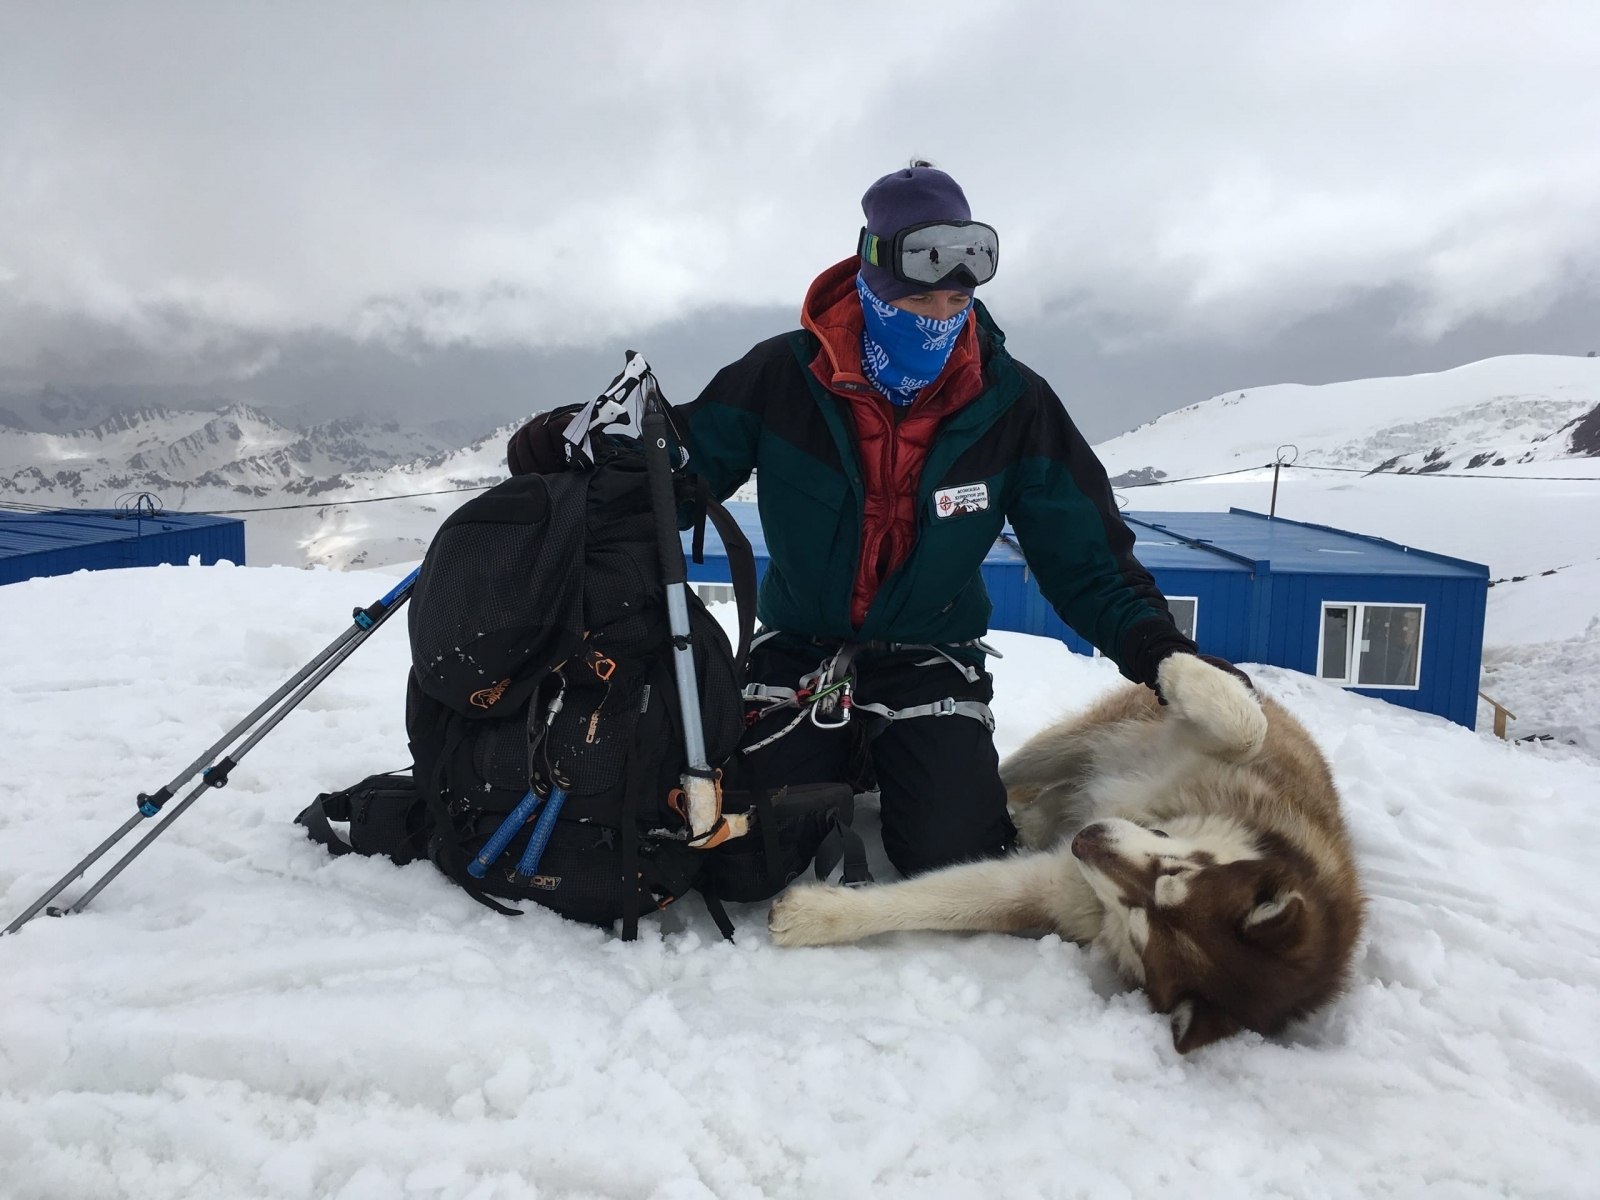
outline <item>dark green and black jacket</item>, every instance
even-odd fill
[[[822,343],[805,329],[766,340],[717,374],[695,401],[677,410],[694,469],[722,499],[757,472],[759,511],[770,559],[758,598],[758,614],[765,627],[822,639],[947,644],[985,635],[992,608],[978,569],[1008,519],[1043,594],[1066,623],[1116,662],[1127,677],[1153,685],[1156,666],[1169,652],[1195,649],[1174,626],[1162,594],[1133,553],[1134,537],[1119,515],[1103,468],[1046,381],[1006,352],[1003,336],[982,305],[974,303],[982,366],[982,390],[941,422],[916,477],[916,539],[908,559],[883,579],[859,628],[851,622],[852,586],[857,574],[865,497],[849,399],[830,391],[810,368]]]

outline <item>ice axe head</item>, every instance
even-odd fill
[[[567,459],[580,465],[590,465],[594,462],[592,435],[598,433],[635,438],[642,435],[642,417],[649,404],[660,401],[660,391],[653,372],[642,355],[629,349],[624,368],[603,392],[570,419],[565,434]]]

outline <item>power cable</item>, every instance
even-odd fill
[[[325,501],[261,507],[214,510],[183,510],[200,515],[231,515],[316,508],[337,507],[440,495],[484,491],[496,485],[491,484],[355,499],[332,499]]]
[[[1600,482],[1600,476],[1559,476],[1494,474],[1481,472],[1411,471],[1387,471],[1379,467],[1367,468],[1338,466],[1284,461],[1280,464],[1270,463],[1229,471],[1139,482],[1113,483],[1113,487],[1118,490],[1159,486],[1218,478],[1258,471],[1270,470],[1277,464],[1285,469],[1355,473],[1374,477],[1381,476],[1395,478],[1432,478],[1495,479],[1509,481],[1542,481],[1587,483]]]
[[[1292,470],[1339,472],[1407,479],[1422,478],[1491,479],[1506,481],[1600,483],[1600,477],[1576,476],[1513,475],[1479,472],[1413,471],[1386,471],[1379,467],[1352,467],[1284,461],[1280,463],[1266,463],[1226,471],[1206,473],[1181,477],[1112,484],[1115,490],[1131,490],[1223,478],[1281,467]],[[495,485],[486,484],[354,499],[330,499],[325,501],[226,509],[191,509],[173,510],[196,515],[235,515],[357,505],[433,496],[484,491]],[[61,505],[44,505],[9,499],[0,499],[0,508],[31,512],[53,512],[62,510]]]
[[[1371,476],[1385,476],[1397,478],[1434,478],[1493,479],[1512,481],[1600,482],[1600,477],[1578,476],[1547,476],[1494,474],[1474,471],[1466,472],[1424,471],[1386,471],[1381,468],[1358,468],[1311,464],[1296,464],[1297,469],[1301,469],[1358,473]],[[1292,466],[1285,462],[1285,467]]]

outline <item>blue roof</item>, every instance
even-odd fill
[[[1401,545],[1379,538],[1234,508],[1227,512],[1131,511],[1123,514],[1137,538],[1136,553],[1142,563],[1153,571],[1272,572],[1286,574],[1488,577],[1487,566]],[[757,560],[768,556],[755,502],[732,502],[725,505],[749,538]],[[1010,526],[985,558],[986,563],[1023,562]],[[723,545],[708,521],[704,548],[709,557],[722,557]]]
[[[1174,567],[1180,565],[1154,553],[1159,541],[1184,541],[1191,552],[1277,574],[1336,574],[1409,576],[1488,577],[1488,566],[1402,545],[1380,538],[1320,525],[1267,516],[1235,507],[1227,512],[1184,512],[1140,511],[1123,514],[1137,534],[1137,554],[1147,567]]]
[[[1257,568],[1257,560],[1225,550],[1214,544],[1196,544],[1201,540],[1164,526],[1142,524],[1137,518],[1152,515],[1123,512],[1123,517],[1135,534],[1136,542],[1135,552],[1141,563],[1152,571],[1193,571],[1249,573]]]
[[[165,512],[155,516],[117,510],[84,509],[47,512],[12,512],[0,510],[0,558],[32,554],[74,546],[102,544],[132,539],[157,533],[238,524],[237,519],[207,515]]]

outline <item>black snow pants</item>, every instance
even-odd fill
[[[1000,856],[1012,850],[1017,834],[1007,812],[992,733],[984,721],[962,714],[912,716],[890,720],[859,707],[876,703],[896,712],[945,700],[989,703],[993,694],[992,678],[978,667],[974,680],[926,647],[868,647],[858,650],[852,660],[854,716],[837,727],[823,728],[808,718],[767,742],[800,714],[795,707],[749,703],[743,747],[760,747],[736,754],[731,779],[736,787],[767,788],[818,782],[855,782],[863,751],[879,790],[883,844],[889,860],[905,876],[953,863]],[[780,633],[758,644],[751,656],[748,681],[788,690],[834,655],[837,645]]]

